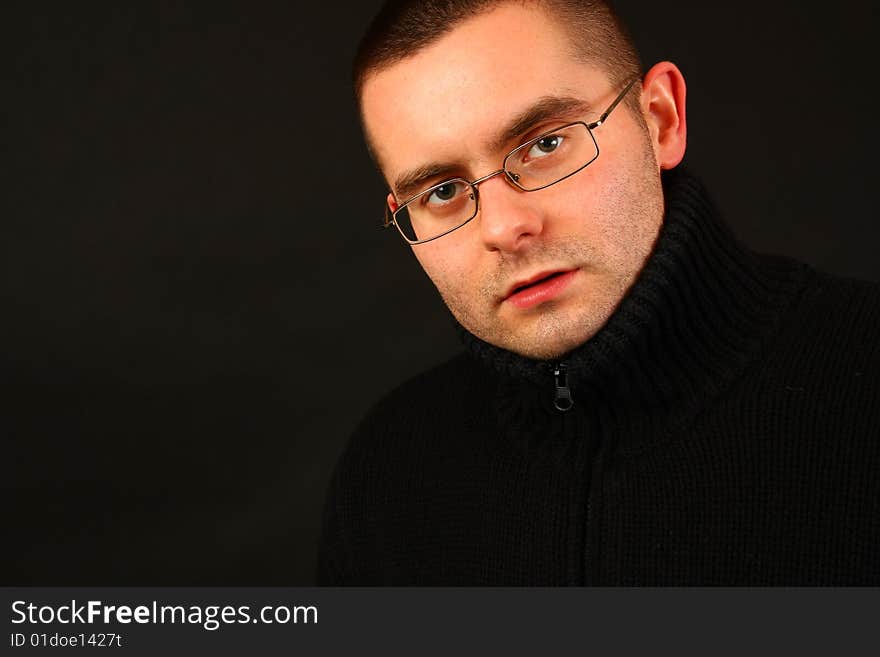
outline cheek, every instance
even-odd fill
[[[443,246],[438,243],[429,243],[413,249],[417,259],[425,272],[442,294],[460,280],[463,268],[459,261],[459,257],[450,249],[437,247]]]
[[[662,191],[658,173],[653,172],[650,164],[639,166],[641,162],[622,163],[618,175],[608,181],[598,213],[601,224],[602,238],[610,257],[614,259],[614,267],[624,273],[630,273],[640,268],[652,247],[662,222]],[[624,167],[629,163],[629,169]]]
[[[459,240],[448,239],[454,235],[448,235],[443,238],[447,243],[438,242],[421,245],[425,247],[433,246],[433,248],[414,249],[418,261],[446,303],[455,311],[463,311],[477,303],[475,299],[479,296],[483,280],[478,262],[472,260],[464,244],[458,245]]]
[[[555,196],[551,196],[553,188],[548,189],[548,194],[543,206],[544,215],[546,219],[542,230],[541,241],[547,245],[564,244],[571,246],[578,244],[594,250],[604,238],[605,231],[604,224],[608,221],[607,210],[602,203],[602,199],[596,192],[605,183],[597,178],[588,178],[592,172],[585,170],[562,183]]]

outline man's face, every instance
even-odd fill
[[[533,358],[550,359],[564,354],[592,337],[610,317],[647,259],[662,223],[663,195],[650,133],[625,105],[620,105],[603,125],[593,131],[601,154],[588,168],[546,189],[524,193],[498,175],[479,185],[480,210],[474,221],[434,241],[411,247],[456,319],[475,335],[492,344]],[[424,181],[420,190],[455,176],[473,180],[500,168],[504,154],[526,139],[574,120],[594,121],[618,93],[602,70],[573,57],[569,36],[540,10],[508,4],[468,20],[430,46],[366,79],[362,95],[363,119],[387,180],[392,184],[391,207],[406,199],[392,185],[403,175],[430,164],[448,165],[444,174]],[[574,97],[591,106],[586,113],[545,116],[501,144],[497,139],[514,120],[546,97]]]

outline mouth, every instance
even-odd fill
[[[502,302],[508,301],[520,308],[527,308],[549,300],[553,298],[564,289],[573,277],[577,270],[560,270],[546,271],[515,283],[507,290]]]
[[[543,272],[522,281],[514,283],[507,291],[504,297],[505,300],[512,296],[525,290],[563,275],[570,272],[570,270],[556,270],[558,271]]]

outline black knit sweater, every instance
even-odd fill
[[[753,254],[736,241],[695,179],[680,169],[664,174],[666,217],[654,253],[613,316],[594,337],[556,363],[533,361],[485,343],[461,328],[466,353],[405,383],[375,406],[356,430],[336,468],[328,493],[318,567],[319,584],[472,585],[880,585],[880,290],[874,284],[833,277],[788,259]],[[568,390],[574,403],[567,412],[555,404]]]

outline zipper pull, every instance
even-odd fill
[[[555,394],[554,405],[556,409],[563,412],[567,411],[572,407],[574,403],[572,398],[570,389],[567,382],[566,367],[564,363],[559,363],[554,367],[555,389]]]

